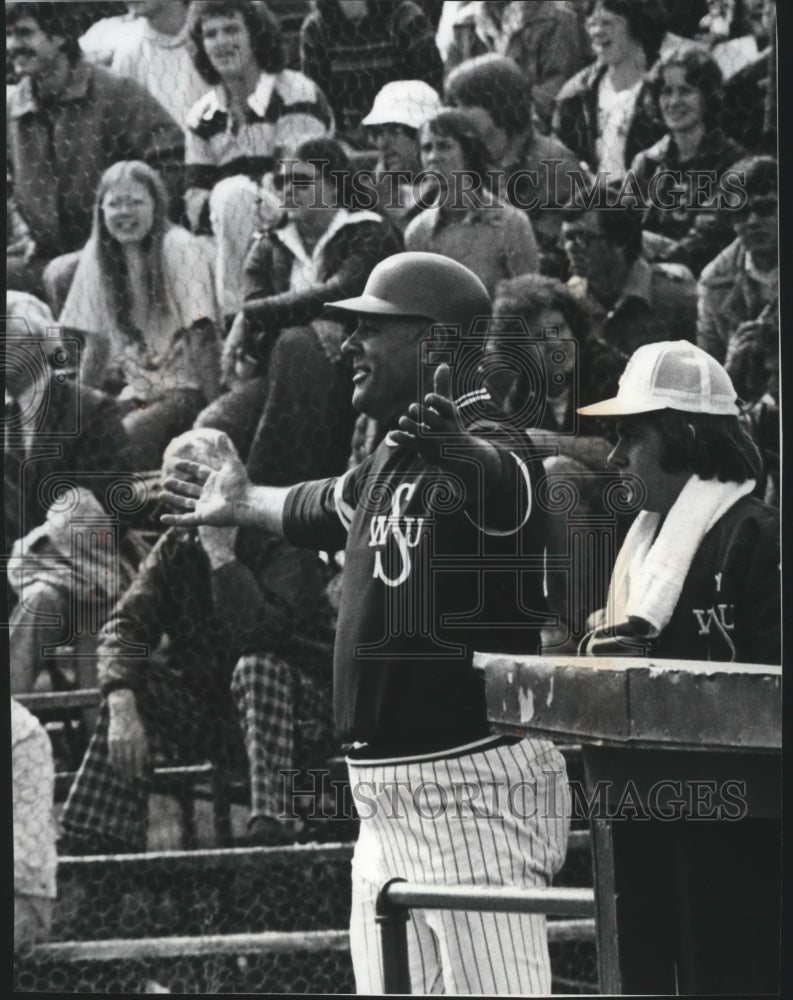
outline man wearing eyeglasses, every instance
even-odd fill
[[[563,209],[561,239],[568,261],[571,274],[568,285],[575,296],[585,304],[591,316],[594,336],[614,352],[615,365],[622,367],[633,352],[644,344],[667,340],[694,339],[696,326],[696,284],[689,269],[682,264],[650,263],[642,254],[642,231],[643,211],[626,199],[620,200],[619,189],[597,181],[589,192],[581,192]]]
[[[737,238],[703,270],[699,283],[699,311],[697,327],[697,343],[729,368],[731,362],[744,343],[756,335],[760,318],[769,305],[773,306],[775,324],[778,295],[778,220],[777,165],[775,158],[764,156],[747,158],[734,165],[732,171],[743,175],[743,202],[730,213]]]
[[[730,214],[737,238],[703,270],[698,287],[699,301],[697,331],[697,344],[726,366],[740,398],[748,404],[747,411],[763,456],[767,478],[765,496],[768,502],[777,503],[779,467],[779,427],[778,416],[779,382],[778,246],[777,161],[770,156],[756,156],[739,161],[731,169],[742,178],[744,201]]]

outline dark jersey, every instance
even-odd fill
[[[744,663],[781,664],[780,522],[779,511],[750,496],[743,496],[725,512],[704,537],[693,558],[671,619],[649,649],[649,655],[674,659],[696,659]]]
[[[335,713],[339,735],[346,741],[365,741],[382,753],[410,754],[463,745],[488,735],[483,679],[472,667],[473,650],[508,649],[529,653],[537,650],[541,625],[547,623],[543,593],[544,516],[536,496],[543,467],[526,436],[495,422],[487,394],[479,391],[458,402],[469,419],[469,430],[494,442],[500,458],[500,474],[482,487],[480,498],[465,497],[460,480],[423,460],[413,448],[394,444],[388,436],[369,459],[342,477],[301,484],[289,491],[284,514],[284,533],[294,544],[326,550],[345,549],[343,589],[338,621],[334,662]]]

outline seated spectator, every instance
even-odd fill
[[[548,453],[542,462],[548,478],[546,497],[551,512],[546,521],[546,552],[551,559],[547,573],[549,609],[559,617],[559,625],[543,630],[543,648],[557,653],[574,652],[585,629],[586,617],[606,599],[596,586],[612,566],[595,564],[594,559],[603,558],[603,549],[582,546],[576,563],[570,562],[572,551],[569,538],[568,515],[574,515],[576,526],[581,529],[593,519],[610,522],[618,535],[625,527],[606,503],[606,492],[615,477],[604,472],[605,460],[612,446],[606,420],[579,429],[575,406],[617,390],[617,371],[610,353],[591,335],[590,317],[585,308],[559,280],[539,275],[525,275],[499,283],[495,296],[492,324],[480,366],[481,378],[490,395],[514,425],[528,429],[533,442]],[[553,502],[559,484],[574,490],[575,510],[557,513]],[[557,567],[567,558],[568,565],[562,570]]]
[[[107,395],[83,385],[76,377],[79,343],[58,328],[47,306],[26,293],[8,292],[6,303],[4,465],[4,520],[9,604],[8,637],[11,694],[92,685],[95,678],[91,656],[95,630],[102,624],[105,604],[113,601],[121,581],[139,554],[130,527],[137,509],[136,485],[128,473],[127,443],[117,403]],[[91,544],[100,535],[106,544]]]
[[[703,270],[699,283],[699,304],[697,330],[697,343],[719,361],[729,364],[738,345],[738,334],[744,332],[747,324],[755,324],[763,313],[775,312],[779,293],[778,258],[778,216],[777,163],[775,159],[763,156],[747,158],[735,164],[736,175],[743,177],[742,192],[745,200],[730,215],[737,238]]]
[[[104,497],[109,481],[117,477],[129,466],[124,432],[117,401],[74,378],[78,347],[74,339],[64,341],[46,304],[25,293],[9,292],[6,297],[4,463],[4,519],[6,554],[14,541],[38,526],[46,519],[49,501],[57,492],[56,481],[62,486],[75,481]]]
[[[332,625],[317,559],[261,532],[206,527],[196,530],[168,530],[156,544],[107,623],[99,651],[99,678],[104,697],[98,726],[63,809],[61,853],[80,854],[145,850],[148,820],[147,797],[151,768],[160,761],[191,763],[207,759],[229,770],[246,760],[251,785],[250,843],[273,843],[293,841],[301,829],[298,820],[282,817],[284,806],[280,772],[295,767],[295,743],[309,744],[315,762],[323,760],[334,743],[330,705]],[[188,432],[172,442],[165,453],[163,480],[173,473],[177,460],[199,461],[217,469],[234,450],[225,434],[207,429]]]
[[[779,494],[779,304],[777,161],[770,157],[753,157],[738,162],[734,168],[743,178],[744,204],[729,213],[737,238],[703,270],[698,287],[697,343],[726,367],[747,410],[764,457],[765,495],[770,502],[777,503]]]
[[[187,118],[186,165],[186,208],[191,227],[195,232],[213,231],[217,245],[217,289],[223,315],[231,319],[243,304],[243,263],[255,229],[273,224],[279,214],[278,197],[261,183],[265,175],[274,170],[280,157],[291,155],[299,142],[328,133],[332,127],[332,114],[322,91],[312,79],[284,67],[284,55],[277,23],[264,4],[253,0],[211,0],[190,5],[189,27],[196,69],[212,88],[190,111]]]
[[[129,552],[132,541],[112,518],[92,492],[64,476],[59,483],[60,493],[48,483],[48,492],[55,495],[42,523],[14,542],[8,564],[8,584],[17,599],[9,618],[8,637],[11,694],[94,687],[96,683],[95,655],[98,632],[134,573],[135,561],[130,561]],[[128,495],[132,495],[131,484],[118,477],[115,492],[121,486]],[[82,716],[86,727],[96,720],[91,709]],[[109,481],[101,493],[105,504],[108,491]]]
[[[661,0],[664,17],[664,23],[668,34],[673,33],[679,37],[698,40],[707,29],[703,22],[708,19],[710,5],[708,0]]]
[[[354,145],[365,145],[367,137],[359,126],[376,95],[386,83],[401,80],[421,80],[440,91],[444,69],[434,38],[434,30],[421,6],[408,0],[398,0],[385,4],[367,0],[317,0],[315,8],[305,20],[301,32],[301,68],[327,95],[334,112],[338,132]]]
[[[206,241],[167,220],[164,188],[156,173],[139,161],[117,163],[103,175],[95,198],[92,236],[81,253],[59,322],[84,332],[85,344],[80,375],[86,384],[115,391],[130,409],[124,418],[133,468],[157,469],[167,441],[190,425],[200,410],[218,394],[220,341],[218,308],[215,300],[211,248]]]
[[[290,69],[300,70],[300,36],[302,25],[312,8],[312,0],[267,0],[267,5],[279,24],[285,55],[285,66]]]
[[[726,134],[746,147],[749,152],[777,155],[777,73],[776,0],[762,0],[762,24],[755,23],[752,27],[759,51],[752,59],[731,75],[726,75],[723,112],[723,127]],[[760,5],[754,3],[755,10]]]
[[[184,134],[163,107],[141,87],[82,61],[78,40],[77,4],[18,2],[5,4],[8,59],[21,81],[7,90],[7,141],[9,165],[17,207],[28,226],[36,248],[33,257],[8,257],[7,283],[11,289],[41,293],[43,272],[50,259],[81,248],[89,236],[93,198],[102,173],[115,161],[135,158],[163,170],[175,212],[181,203]]]
[[[109,67],[114,74],[133,80],[150,93],[168,112],[181,127],[185,129],[188,112],[206,91],[206,84],[196,67],[189,49],[189,31],[187,23],[187,3],[182,0],[131,0],[127,5],[135,19],[118,38]]]
[[[407,224],[421,209],[421,184],[416,184],[414,179],[421,169],[418,129],[426,121],[441,110],[440,98],[434,89],[421,80],[402,80],[388,83],[377,93],[370,111],[361,123],[370,134],[379,155],[375,167],[376,209],[392,222],[401,232]]]
[[[650,76],[651,92],[668,132],[659,142],[635,156],[631,169],[649,206],[644,223],[645,230],[665,237],[671,242],[653,258],[686,264],[695,276],[733,238],[728,213],[720,202],[724,195],[720,180],[727,169],[745,154],[743,148],[723,134],[719,126],[721,107],[722,76],[717,64],[704,49],[692,47],[678,50],[658,60]]]
[[[595,337],[612,352],[613,366],[617,371],[638,346],[661,340],[694,339],[696,332],[696,283],[689,270],[682,264],[651,263],[642,256],[642,205],[621,202],[618,188],[608,186],[598,179],[595,192],[577,198],[562,211],[562,238],[571,274],[568,285],[589,311]]]
[[[452,71],[445,84],[444,98],[447,105],[465,110],[474,116],[489,152],[491,168],[499,171],[499,187],[497,193],[507,201],[528,213],[540,251],[542,272],[556,276],[564,275],[564,258],[559,248],[560,218],[559,209],[570,199],[572,188],[570,172],[581,173],[573,155],[557,138],[538,134],[533,127],[531,90],[523,73],[511,59],[493,54],[470,59]]]
[[[487,175],[487,149],[473,117],[463,111],[447,110],[441,112],[421,127],[420,134],[422,167],[439,175],[441,189],[433,206],[426,209],[410,223],[405,232],[405,250],[440,253],[465,265],[479,277],[491,296],[499,280],[539,270],[539,255],[531,224],[525,213],[501,200],[493,193]]]
[[[39,721],[15,699],[11,698],[12,788],[13,816],[14,906],[14,951],[48,940],[50,934],[53,906],[57,891],[56,884],[57,862],[54,808],[55,773],[49,736]]]
[[[603,172],[609,182],[620,181],[636,155],[662,137],[665,130],[650,95],[644,75],[656,60],[664,35],[664,24],[650,0],[597,0],[586,23],[596,60],[569,80],[558,94],[553,122],[553,132],[592,171]]]
[[[350,403],[351,375],[340,349],[345,335],[341,322],[321,316],[326,302],[360,293],[374,264],[400,249],[400,241],[390,225],[377,213],[358,210],[350,189],[351,165],[338,141],[318,138],[302,144],[278,178],[288,212],[283,222],[263,235],[252,249],[245,267],[249,290],[243,309],[236,319],[224,346],[224,372],[233,389],[200,415],[196,426],[213,426],[227,431],[246,461],[253,482],[287,486],[307,476],[331,475],[344,470],[355,415]]]
[[[535,111],[540,132],[549,133],[556,96],[562,85],[584,66],[588,60],[577,12],[571,4],[557,1],[491,3],[477,0],[464,6],[453,24],[453,40],[446,54],[445,67],[447,73],[466,60],[482,54],[493,53],[511,58],[520,68],[532,90]]]

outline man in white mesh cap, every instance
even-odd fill
[[[422,206],[417,203],[418,193],[414,188],[413,179],[421,170],[418,129],[441,110],[441,101],[437,92],[428,84],[420,80],[400,80],[388,83],[377,93],[371,109],[361,124],[371,132],[379,154],[376,166],[376,190],[379,208],[384,209],[393,223],[402,231]]]
[[[642,509],[631,527],[616,560],[606,607],[593,614],[586,652],[595,655],[651,653],[659,657],[780,664],[780,512],[752,496],[762,467],[759,451],[740,423],[735,388],[723,367],[708,353],[686,341],[667,341],[641,346],[627,363],[616,397],[578,409],[583,416],[616,417],[618,442],[607,459],[642,496]]]
[[[586,652],[597,655],[648,654],[656,659],[708,661],[699,677],[708,689],[710,716],[725,711],[727,694],[719,678],[731,662],[780,665],[780,512],[752,496],[761,467],[760,453],[740,425],[735,390],[724,368],[710,355],[686,341],[643,345],[630,357],[615,397],[580,409],[580,414],[615,417],[619,441],[608,458],[642,495],[641,509],[616,558],[606,608],[598,613]],[[708,996],[779,994],[781,876],[781,820],[756,802],[782,801],[779,759],[769,753],[735,777],[734,765],[717,754],[633,750],[620,787],[650,786],[649,773],[659,776],[648,795],[613,822],[614,864],[622,913],[631,914],[620,932],[621,950],[638,958],[621,970],[626,994],[674,993],[676,983],[684,983],[682,990]],[[638,711],[658,724],[668,711],[699,724],[681,691],[676,697],[650,693]]]

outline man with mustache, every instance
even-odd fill
[[[182,129],[145,89],[83,61],[78,42],[80,31],[78,5],[43,2],[17,2],[5,4],[7,58],[20,82],[7,90],[7,139],[9,167],[17,206],[29,229],[36,251],[8,258],[7,283],[10,289],[41,293],[43,270],[54,257],[75,252],[84,245],[90,233],[92,208],[99,179],[107,167],[118,160],[139,159],[162,171],[174,200],[179,201],[184,145]]]

